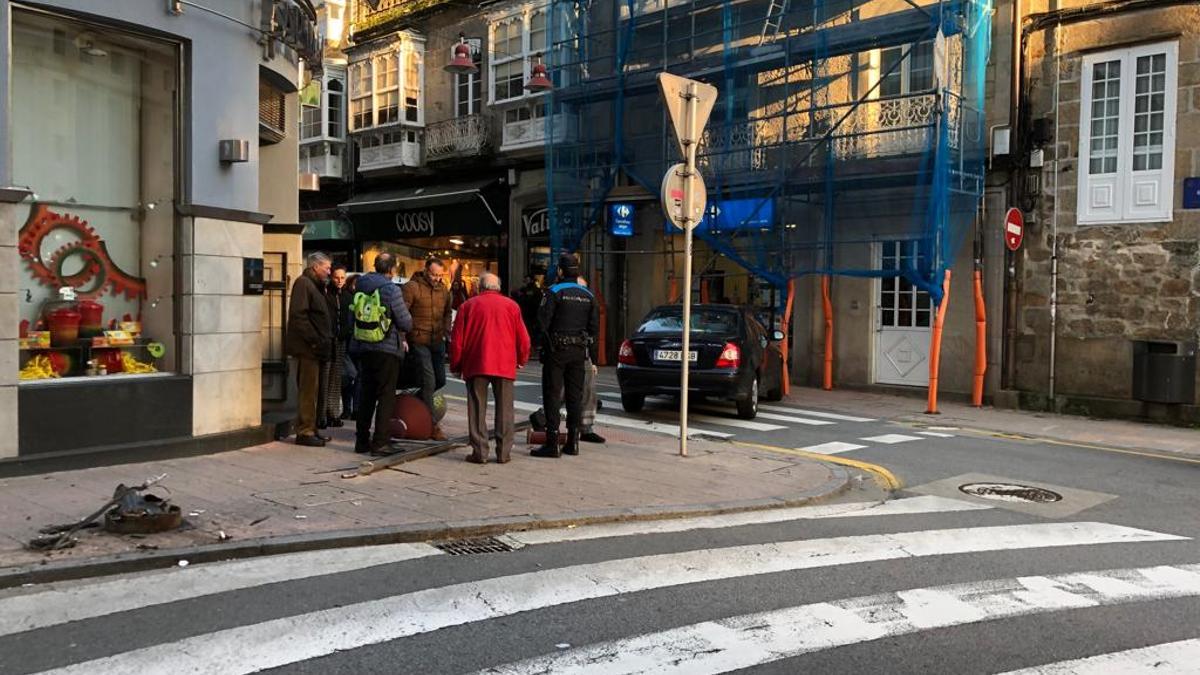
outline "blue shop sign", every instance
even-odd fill
[[[774,228],[775,220],[774,200],[770,199],[736,199],[734,200],[719,200],[710,204],[706,214],[699,226],[710,231],[723,232],[758,230],[770,230]]]
[[[634,218],[635,208],[633,204],[625,203],[614,203],[610,205],[609,211],[610,231],[613,236],[630,237],[634,235]]]

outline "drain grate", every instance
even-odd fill
[[[474,538],[457,540],[438,543],[433,546],[451,555],[472,555],[507,552],[515,550],[513,546],[505,540],[495,537],[480,537]]]
[[[1017,484],[980,482],[961,485],[958,489],[965,494],[984,499],[1011,502],[1021,502],[1043,504],[1054,503],[1062,500],[1062,495],[1046,489],[1032,486]]]

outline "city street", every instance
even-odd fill
[[[718,407],[693,420],[697,433],[786,452],[799,449],[879,465],[905,484],[890,500],[871,480],[825,504],[715,516],[509,533],[489,543],[497,550],[457,555],[423,543],[318,551],[12,589],[0,593],[0,672],[146,673],[151,672],[453,673],[670,672],[906,672],[1001,673],[1058,664],[1056,672],[1196,672],[1200,643],[1194,617],[1200,614],[1200,524],[1194,498],[1200,464],[1183,456],[1152,456],[1009,438],[943,426],[919,427],[865,414],[797,406],[786,400],[749,425]],[[647,445],[665,441],[675,418],[666,399],[636,416],[623,413],[609,395],[597,426],[600,433],[633,423],[647,428]],[[957,489],[967,483],[1012,483],[1054,491],[1058,501],[983,500]],[[536,369],[518,389],[519,409],[537,407]]]

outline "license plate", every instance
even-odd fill
[[[681,361],[682,355],[682,350],[654,350],[654,359],[657,361]],[[698,361],[698,351],[689,351],[688,356],[689,363]]]

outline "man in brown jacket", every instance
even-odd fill
[[[416,272],[402,287],[405,302],[412,317],[412,330],[407,336],[410,349],[408,358],[415,359],[415,368],[420,388],[420,397],[432,411],[435,392],[445,385],[445,342],[450,330],[452,314],[450,293],[443,280],[444,274],[444,262],[437,258],[428,258],[425,263],[424,270]],[[435,424],[431,438],[435,440],[445,440],[445,436],[439,426]]]
[[[288,310],[285,344],[286,353],[296,359],[299,390],[295,442],[300,446],[323,447],[326,442],[316,432],[321,363],[333,357],[333,318],[322,289],[328,281],[331,270],[331,260],[325,253],[316,252],[308,255],[306,269],[293,285]]]

